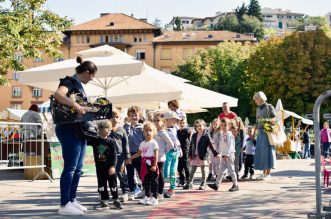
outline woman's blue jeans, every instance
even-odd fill
[[[61,202],[61,206],[65,206],[69,201],[73,202],[76,197],[76,193],[82,171],[83,163],[85,154],[86,146],[86,140],[82,140],[75,137],[72,124],[62,124],[60,125],[56,125],[56,134],[61,144],[62,148],[62,154],[64,162],[63,172],[62,172],[60,180]]]

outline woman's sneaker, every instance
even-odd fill
[[[151,198],[147,201],[147,205],[151,205],[154,206],[158,205],[158,199],[157,199],[153,197]]]
[[[151,198],[150,198],[146,196],[142,199],[138,201],[140,202],[138,203],[146,205],[147,203]]]
[[[73,206],[81,211],[86,212],[87,212],[88,209],[82,205],[80,204],[81,203],[76,200],[72,201],[74,202],[71,202]]]
[[[95,208],[93,209],[98,210],[102,210],[110,208],[109,207],[108,199],[107,201],[104,200],[102,201],[97,205],[93,207]]]
[[[262,174],[255,179],[262,180],[265,178],[265,174]]]
[[[61,215],[73,216],[76,215],[83,215],[84,213],[84,212],[74,207],[71,202],[68,202],[64,207],[60,207],[59,211],[58,209],[58,214]]]

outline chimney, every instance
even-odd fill
[[[100,16],[101,17],[105,16],[111,13],[101,13]]]
[[[139,20],[143,22],[147,23],[147,18],[140,18]]]
[[[132,19],[134,16],[134,14],[132,12],[131,15]]]

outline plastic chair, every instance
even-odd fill
[[[323,180],[323,184],[326,185],[327,188],[329,184],[329,179],[331,171],[331,170],[328,170],[325,165],[325,163],[329,163],[330,161],[328,162],[322,155],[321,158],[321,163],[323,170],[323,176],[324,176]]]

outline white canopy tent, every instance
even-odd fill
[[[18,109],[6,108],[6,109],[0,112],[0,120],[7,121],[9,120],[14,121],[20,121],[20,120],[24,113],[28,111],[29,110],[22,110]]]
[[[313,121],[305,118],[293,112],[286,110],[283,109],[283,107],[282,103],[280,99],[278,99],[277,103],[275,108],[277,117],[279,121],[285,120],[286,119],[291,116],[300,120],[301,120],[302,123],[309,125],[313,125]]]

